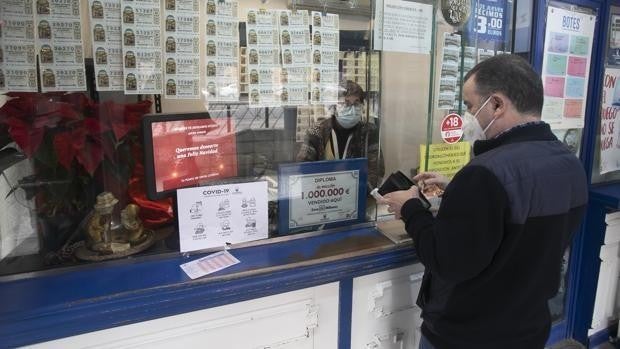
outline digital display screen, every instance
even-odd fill
[[[150,199],[158,199],[168,195],[176,189],[201,185],[214,180],[237,176],[237,166],[236,139],[234,131],[234,123],[230,123],[228,119],[211,119],[206,115],[187,114],[179,115],[149,116],[144,125],[145,131],[145,163],[147,179],[147,192]]]

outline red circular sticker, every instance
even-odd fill
[[[445,143],[452,144],[457,143],[462,138],[463,134],[463,121],[461,117],[456,113],[452,113],[445,116],[441,124],[441,136]]]

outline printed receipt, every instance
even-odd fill
[[[241,262],[227,251],[221,251],[193,261],[180,265],[181,269],[192,279],[198,278],[208,274],[213,273],[239,263]]]

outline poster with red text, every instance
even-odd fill
[[[600,140],[600,173],[603,174],[620,169],[620,138],[618,120],[618,115],[620,111],[620,69],[613,69],[609,68],[605,70],[603,91],[601,107]]]
[[[152,135],[154,159],[154,172],[156,191],[160,192],[204,184],[217,179],[233,177],[237,175],[236,142],[233,126],[227,124],[227,120],[213,119],[192,119],[188,120],[152,122]]]

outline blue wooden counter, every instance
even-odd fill
[[[374,228],[360,228],[256,246],[234,249],[230,252],[242,262],[232,267],[199,279],[190,280],[178,266],[207,254],[187,256],[171,254],[123,260],[44,272],[4,277],[0,278],[0,347],[11,347],[25,345],[222,305],[343,280],[350,280],[354,277],[412,264],[417,260],[412,245],[395,245]],[[341,299],[351,299],[350,287],[341,289]],[[348,324],[342,321],[342,330],[346,333]]]

